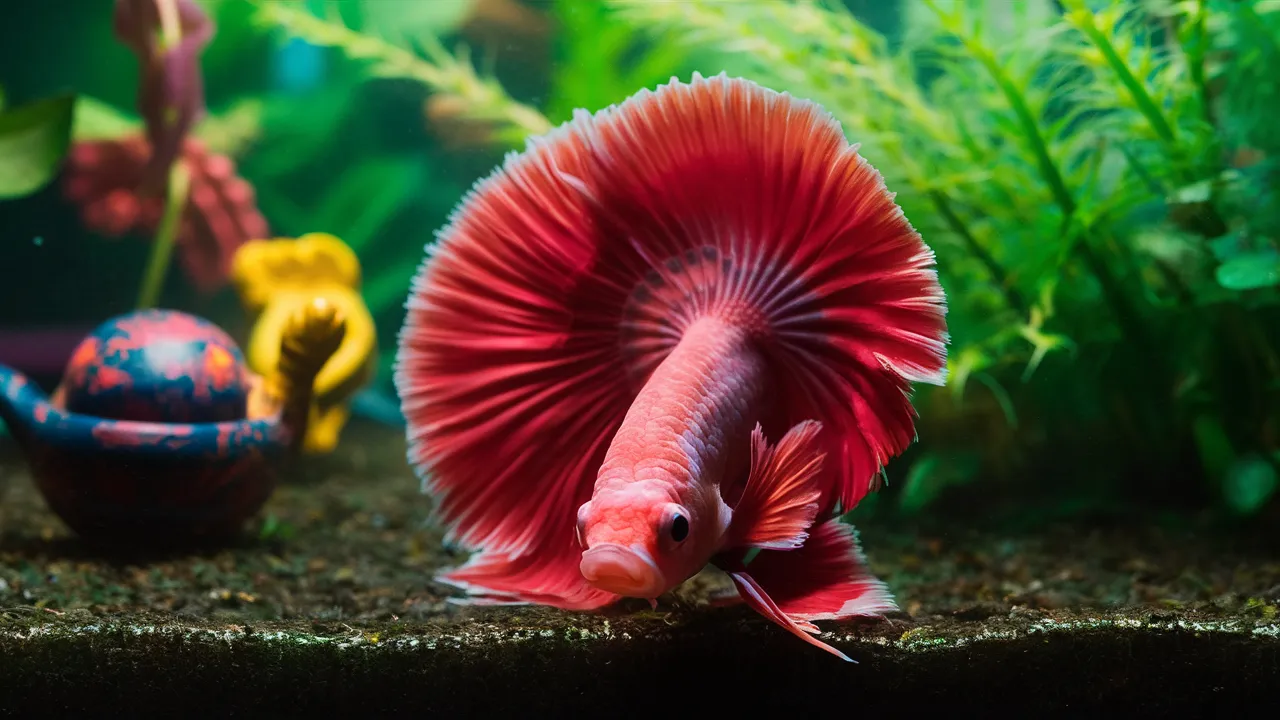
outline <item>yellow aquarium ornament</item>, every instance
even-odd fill
[[[252,240],[241,246],[234,257],[231,276],[242,303],[254,320],[245,355],[252,369],[271,368],[277,364],[281,339],[290,317],[302,306],[320,297],[338,308],[348,321],[344,340],[316,377],[307,431],[302,448],[306,453],[326,453],[332,451],[349,416],[349,400],[372,378],[376,364],[377,347],[375,323],[360,293],[361,269],[357,254],[339,238],[326,233],[307,233],[295,239]]]

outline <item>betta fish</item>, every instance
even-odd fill
[[[544,604],[568,610],[592,610],[626,598],[655,599],[711,565],[726,571],[746,605],[813,645],[850,660],[817,637],[816,621],[882,615],[896,609],[892,594],[868,569],[855,530],[838,518],[879,486],[883,466],[915,440],[912,382],[944,384],[947,346],[946,306],[933,255],[873,168],[846,139],[838,122],[816,104],[723,74],[646,90],[592,115],[580,109],[570,121],[511,156],[463,199],[414,278],[399,341],[394,378],[407,424],[408,453],[450,541],[475,552],[466,563],[438,576],[479,604]]]

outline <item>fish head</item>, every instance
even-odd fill
[[[585,579],[596,588],[622,596],[652,600],[683,582],[706,566],[714,550],[714,542],[707,541],[720,533],[719,524],[708,521],[716,512],[700,512],[699,502],[683,503],[664,487],[637,483],[598,493],[578,509],[577,538],[583,552],[580,569]]]

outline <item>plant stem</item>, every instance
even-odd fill
[[[977,240],[955,211],[946,195],[935,188],[927,193],[936,209],[950,228],[962,241],[971,254],[980,262],[1004,295],[1007,303],[1020,315],[1024,315],[1029,311],[1029,307],[1016,288],[1012,286],[1004,269],[998,262]]]
[[[555,127],[539,110],[514,100],[492,77],[479,77],[469,62],[462,62],[444,49],[437,38],[428,34],[409,41],[414,51],[350,29],[339,23],[326,21],[293,4],[263,0],[247,0],[255,9],[257,22],[277,27],[285,33],[319,46],[336,48],[351,60],[370,63],[375,73],[382,76],[407,78],[420,82],[436,92],[458,98],[465,105],[464,118],[477,122],[492,122],[498,124],[497,137],[513,146],[521,146],[527,137],[545,134]]]
[[[1174,160],[1178,181],[1182,184],[1191,183],[1195,177],[1185,164],[1190,160],[1184,147],[1179,141],[1176,124],[1171,122],[1147,88],[1120,54],[1106,33],[1098,26],[1094,14],[1082,0],[1064,0],[1073,24],[1095,47],[1159,140],[1167,149],[1169,157]],[[1204,30],[1204,5],[1200,0],[1193,20],[1192,41],[1181,45],[1192,81],[1196,88],[1206,120],[1213,126],[1213,114],[1204,72],[1204,44],[1207,40]],[[1195,231],[1207,237],[1217,237],[1227,232],[1227,224],[1213,204],[1208,204],[1204,211],[1204,220]],[[1176,34],[1181,31],[1174,27],[1171,31]]]
[[[189,186],[189,176],[183,163],[180,159],[171,166],[164,211],[156,236],[152,245],[147,267],[140,288],[136,306],[138,310],[150,309],[156,306],[170,262],[172,252],[183,211],[186,205]]]
[[[1071,14],[1075,16],[1075,25],[1095,46],[1160,140],[1174,151],[1178,149],[1176,131],[1165,116],[1142,82],[1135,75],[1107,36],[1098,26],[1094,17],[1094,11],[1090,10],[1082,0],[1064,0]]]
[[[1189,68],[1189,73],[1197,89],[1203,114],[1207,123],[1216,128],[1218,124],[1213,105],[1213,97],[1208,85],[1205,66],[1206,61],[1208,37],[1206,30],[1206,20],[1207,10],[1204,0],[1199,0],[1196,7],[1193,30],[1193,42],[1191,48],[1184,48]]]
[[[156,6],[162,37],[162,47],[166,50],[176,47],[181,39],[181,21],[178,7],[175,0],[157,0]]]

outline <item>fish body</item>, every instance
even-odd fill
[[[536,141],[473,191],[416,278],[397,359],[396,381],[407,423],[410,461],[421,471],[451,540],[477,551],[466,563],[439,576],[478,603],[539,603],[572,610],[597,609],[625,597],[655,599],[711,564],[729,573],[743,602],[805,640],[848,661],[848,657],[817,639],[815,621],[881,615],[897,608],[885,585],[868,571],[853,528],[837,519],[876,486],[881,467],[915,438],[910,383],[945,379],[945,299],[928,249],[894,203],[879,176],[818,106],[723,75],[667,85],[571,123]]]
[[[750,550],[794,551],[805,547],[824,500],[820,474],[825,454],[816,440],[823,427],[813,419],[796,424],[775,446],[769,447],[755,413],[766,395],[766,360],[738,325],[713,317],[700,319],[656,371],[634,402],[611,446],[594,487],[592,498],[577,510],[577,537],[584,551],[579,570],[589,585],[612,596],[642,598],[656,604],[657,598],[712,564],[729,573],[744,600],[754,609],[807,640],[818,630],[805,617],[818,614],[872,615],[897,609],[883,585],[863,570],[853,535],[835,520],[818,530],[820,542],[782,566],[787,572],[779,575],[776,556],[764,555],[761,578],[755,577],[745,561]],[[824,580],[822,568],[836,565],[844,571],[835,581],[814,586],[809,577]],[[820,612],[789,613],[787,600],[819,604]],[[816,644],[846,660],[846,655],[816,640]],[[782,606],[770,595],[781,593]]]

